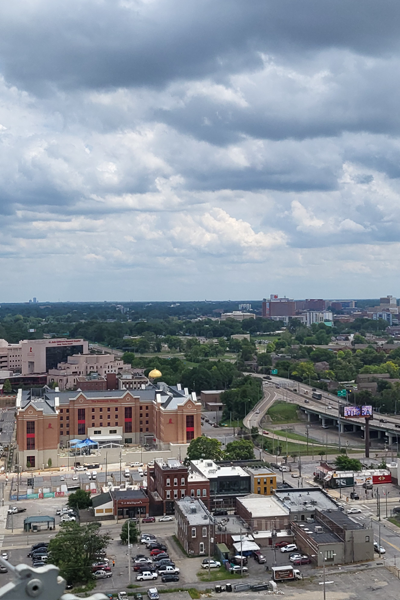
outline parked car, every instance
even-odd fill
[[[307,555],[303,555],[295,560],[292,561],[293,566],[294,565],[298,565],[309,564],[311,563],[311,559]]]
[[[168,522],[173,521],[173,517],[169,515],[166,515],[164,516],[160,518],[159,517],[159,522]]]
[[[167,550],[167,546],[159,542],[155,541],[149,541],[146,545],[149,550],[158,549],[165,551]]]
[[[160,561],[164,559],[168,559],[170,558],[168,554],[169,553],[163,552],[153,557],[153,561],[155,564],[159,564],[159,560]]]
[[[145,517],[142,519],[142,523],[154,523],[156,521],[155,517],[152,517],[148,516],[150,517]]]
[[[143,463],[141,462],[132,462],[134,463],[130,463],[130,467],[143,467]]]
[[[112,572],[108,572],[103,570],[99,570],[93,573],[93,578],[96,579],[104,579],[112,577]]]
[[[168,582],[175,582],[179,581],[179,574],[177,573],[166,573],[162,575],[161,579],[163,583]]]
[[[164,566],[170,566],[175,567],[175,563],[169,559],[163,559],[160,561],[156,563],[155,567],[157,570],[158,571],[162,570]]]
[[[201,566],[205,569],[212,568],[219,568],[221,567],[221,563],[212,559],[205,559],[207,560],[206,564],[204,561]]]
[[[128,597],[126,592],[124,591],[120,591],[122,592],[119,592],[117,596],[118,600],[128,600]]]
[[[247,565],[248,561],[248,558],[245,556],[240,555],[237,555],[233,556],[230,562],[240,565],[242,564]]]
[[[147,592],[147,597],[148,595],[149,600],[159,600],[159,594],[157,588],[149,588]]]
[[[148,556],[142,555],[137,555],[137,556],[133,558],[134,563],[136,564],[140,563],[151,562],[151,561]]]
[[[26,508],[19,507],[13,506],[8,509],[8,514],[16,514],[24,512],[26,512]]]
[[[145,571],[150,571],[154,572],[158,570],[157,565],[151,564],[153,563],[149,563],[145,564],[143,563],[140,565],[135,565],[134,567],[134,571],[141,573]]]
[[[143,534],[142,532],[140,540],[142,544],[147,544],[152,541],[154,541],[156,540],[156,536],[151,534]]]
[[[76,516],[68,514],[66,514],[61,517],[61,522],[72,522],[76,521]]]
[[[47,554],[48,550],[48,547],[46,546],[40,546],[35,548],[27,555],[29,559],[30,558],[34,555],[43,554]]]
[[[291,552],[296,551],[298,550],[296,544],[288,544],[285,546],[280,548],[281,553]]]
[[[157,572],[149,571],[142,571],[144,572],[138,574],[136,578],[137,581],[145,581],[154,580],[158,578],[158,576]]]
[[[350,498],[354,500],[359,500],[359,496],[357,492],[351,492],[350,494]]]
[[[351,508],[347,510],[347,514],[357,514],[362,512],[360,508],[352,507],[354,508]]]
[[[95,572],[99,570],[101,570],[107,572],[111,572],[111,568],[107,565],[102,565],[101,567],[97,566],[92,567],[92,571]]]
[[[164,553],[164,551],[159,548],[154,548],[150,551],[150,555],[151,557],[156,556],[159,554]]]
[[[6,567],[2,565],[0,565],[0,573],[7,573],[8,571]]]
[[[263,555],[260,550],[255,550],[257,551],[253,551],[253,557],[259,564],[263,564],[266,563],[266,559]]]
[[[246,566],[236,565],[231,565],[231,566],[229,570],[231,574],[236,573],[243,573],[248,572],[248,568]]]
[[[276,549],[277,548],[282,548],[288,545],[288,542],[284,541],[282,541],[275,544]]]

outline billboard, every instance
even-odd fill
[[[341,406],[341,415],[345,418],[373,418],[373,411],[372,406],[366,405],[368,406]]]

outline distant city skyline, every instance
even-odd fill
[[[361,5],[355,0],[338,0],[328,6],[316,0],[277,2],[273,0],[225,0],[191,3],[184,0],[71,1],[62,5],[46,0],[36,3],[22,0],[16,5],[4,2],[0,10],[0,260],[2,301],[22,301],[34,297],[57,301],[148,301],[238,298],[261,298],[274,289],[296,298],[325,297],[370,298],[385,291],[400,296],[398,256],[400,247],[400,130],[398,78],[400,4],[384,0],[379,6],[368,0]]]

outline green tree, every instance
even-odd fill
[[[72,508],[82,509],[86,509],[92,505],[92,501],[90,492],[87,492],[79,488],[75,493],[70,494],[68,501],[68,505]]]
[[[7,380],[5,380],[3,387],[3,391],[5,394],[9,394],[13,391],[12,390],[11,384],[8,378]]]
[[[131,365],[135,358],[135,354],[132,352],[128,352],[130,351],[126,352],[122,355],[122,359],[125,364],[129,364]]]
[[[352,459],[347,456],[343,455],[338,455],[335,460],[335,465],[339,470],[350,471],[362,471],[362,466],[361,462],[357,459]]]
[[[254,426],[252,427],[251,428],[251,436],[253,441],[257,439],[258,435],[258,427]]]
[[[139,533],[136,522],[132,520],[129,520],[124,523],[121,530],[120,537],[123,544],[128,544],[128,530],[129,532],[129,543],[132,544],[137,543],[138,539]],[[129,527],[128,525],[129,522]]]
[[[227,444],[225,453],[224,458],[228,460],[250,460],[255,458],[254,451],[254,446],[251,440],[236,440]]]
[[[92,523],[81,525],[76,522],[67,522],[60,525],[60,530],[54,538],[50,540],[49,547],[49,551],[51,554],[51,562],[59,567],[61,576],[65,578],[67,582],[74,584],[85,584],[92,580],[92,564],[96,559],[97,554],[105,549],[111,539],[108,534],[100,535],[99,530],[101,526],[99,523]]]
[[[221,460],[223,455],[221,444],[217,439],[208,438],[204,436],[201,436],[191,441],[187,450],[187,455],[185,460],[186,464],[192,460],[208,459],[213,460]]]
[[[48,468],[51,468],[52,466],[52,460],[50,457],[48,460]]]

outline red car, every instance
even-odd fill
[[[306,556],[302,556],[301,558],[293,561],[292,562],[293,565],[298,565],[309,564],[311,563],[311,559],[310,558]]]
[[[164,551],[158,548],[156,548],[152,550],[151,549],[150,556],[157,556],[159,554],[164,552]]]
[[[102,570],[110,573],[111,569],[108,565],[105,565],[105,564],[100,566],[99,565],[92,567],[92,571],[95,572],[99,570]]]
[[[154,518],[156,517],[145,517],[142,519],[142,523],[154,523],[156,519]]]
[[[281,542],[279,542],[275,544],[276,549],[277,548],[281,548],[287,546],[289,542],[283,541]]]

